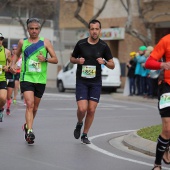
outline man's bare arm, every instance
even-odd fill
[[[51,43],[48,39],[46,39],[44,40],[45,46],[46,48],[49,53],[51,58],[48,58],[48,62],[50,63],[57,64],[58,63],[58,59],[55,52],[53,47]]]

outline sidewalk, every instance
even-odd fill
[[[123,93],[123,89],[117,89],[117,92],[115,93],[110,94],[114,97],[112,98],[114,98],[118,100],[132,101],[141,102],[154,103],[152,104],[156,103],[155,104],[157,103],[157,98],[152,98],[154,99],[149,98],[145,98],[142,96],[135,96],[137,95],[131,96],[125,96]]]
[[[153,142],[149,140],[143,138],[137,135],[136,131],[131,133],[130,133],[122,138],[122,144],[126,146],[130,149],[133,150],[146,154],[150,156],[155,156],[156,144],[156,142]],[[141,96],[124,96],[123,93],[123,89],[117,89],[119,90],[115,93],[110,94],[112,95],[113,99],[120,100],[130,101],[139,102],[146,102],[152,104],[157,104],[157,99],[151,99],[145,98]],[[109,143],[112,145],[114,145],[114,139]]]

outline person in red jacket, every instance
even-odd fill
[[[13,93],[14,91],[13,104],[16,104],[16,98],[18,93],[19,87],[20,80],[19,82],[20,76],[20,71],[22,60],[22,58],[20,57],[17,62],[16,65],[16,74],[14,76],[14,89]],[[12,54],[13,56],[16,52],[18,44],[17,46],[17,44],[13,44],[12,47]]]
[[[161,170],[161,165],[162,159],[166,164],[170,164],[170,160],[168,158],[168,151],[170,143],[170,34],[168,34],[161,39],[155,47],[147,60],[144,66],[148,69],[157,70],[161,70],[160,76],[158,80],[158,107],[160,115],[162,119],[162,131],[158,138],[156,150],[156,156],[154,168],[151,170]]]

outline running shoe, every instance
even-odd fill
[[[78,122],[74,131],[74,135],[75,139],[79,139],[81,133],[81,129],[83,125],[83,122],[81,123]]]
[[[87,135],[83,135],[82,134],[81,139],[82,144],[91,144],[91,143],[88,138]]]
[[[16,100],[14,98],[13,103],[14,104],[16,104]]]
[[[0,114],[0,122],[3,122],[3,111],[1,111]]]
[[[28,143],[29,144],[33,144],[34,142],[35,136],[33,132],[32,131],[28,131],[26,136],[26,140]]]
[[[10,115],[10,109],[6,109],[6,114],[9,115]]]
[[[26,126],[27,126],[26,123],[22,126],[22,128],[25,133],[25,139],[27,142],[27,132],[28,130]]]

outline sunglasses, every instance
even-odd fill
[[[0,41],[3,41],[3,38],[0,38]]]
[[[27,25],[32,22],[36,22],[40,23],[40,20],[37,18],[29,18],[31,19],[27,19],[26,24],[27,22]]]

